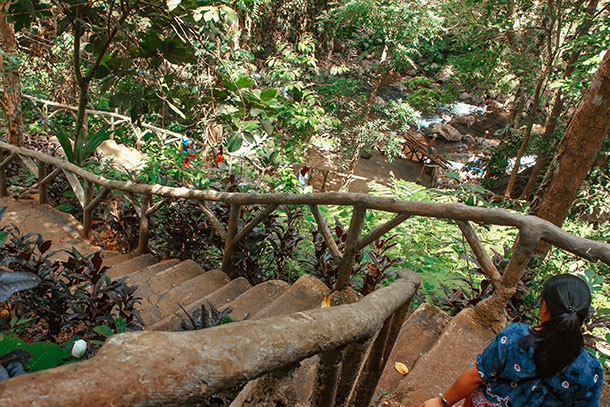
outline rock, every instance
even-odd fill
[[[105,160],[112,160],[114,166],[118,168],[124,168],[130,170],[135,170],[141,168],[145,165],[145,156],[137,150],[121,144],[117,144],[114,140],[106,140],[100,144],[97,150]]]
[[[606,384],[604,384],[602,388],[602,393],[599,402],[599,407],[610,407],[610,386]]]
[[[408,93],[409,91],[408,87],[404,85],[405,84],[399,82],[392,85],[392,87],[398,91],[399,92],[403,94],[403,95]]]
[[[138,287],[136,295],[142,298],[146,298],[153,293],[148,283],[155,275],[163,271],[180,263],[179,259],[172,259],[170,260],[151,265],[137,272],[125,276],[127,284],[132,285],[137,285]]]
[[[115,265],[111,266],[108,270],[106,274],[112,279],[117,279],[126,275],[134,273],[144,269],[147,267],[157,263],[159,261],[151,254],[145,254],[130,259]]]
[[[398,362],[404,363],[411,371],[417,360],[429,350],[440,335],[444,327],[451,319],[449,315],[437,307],[430,304],[424,303],[408,318],[402,326],[377,387],[376,394],[380,396],[387,393],[396,388],[401,381],[405,377],[395,369],[395,363]]]
[[[280,297],[290,286],[288,283],[280,280],[270,280],[259,284],[242,294],[228,304],[226,305],[232,309],[231,317],[238,319],[243,320],[247,314],[253,316]]]
[[[214,305],[218,310],[222,310],[226,305],[251,288],[250,284],[244,277],[238,277],[214,292],[184,307],[189,314],[201,309],[204,304],[209,309],[208,301]],[[187,320],[186,315],[182,315],[175,313],[145,328],[147,330],[169,331],[176,330],[180,330],[180,326],[183,320]],[[235,318],[232,312],[229,316]]]
[[[467,102],[471,101],[473,97],[469,93],[463,92],[459,94],[458,98],[462,101]]]
[[[447,141],[452,142],[457,142],[462,140],[463,138],[462,134],[456,129],[452,126],[448,124],[438,123],[432,123],[428,128],[426,132],[429,137],[434,134],[438,135],[438,136]]]
[[[467,144],[471,145],[476,143],[476,139],[470,134],[467,134],[463,136],[463,142],[465,142]]]
[[[253,315],[253,319],[260,319],[278,315],[284,315],[320,307],[323,297],[328,294],[330,290],[324,283],[312,276],[304,274],[279,297],[274,301],[260,311]]]
[[[451,65],[445,65],[441,70],[437,76],[437,80],[440,82],[445,82],[449,80],[453,77],[454,73],[454,67]]]
[[[378,96],[377,95],[374,99],[374,104],[377,105],[385,105],[387,103],[382,97]]]
[[[473,309],[465,309],[449,322],[441,335],[430,351],[420,358],[411,373],[402,380],[394,392],[383,398],[379,406],[404,407],[417,407],[431,396],[439,393],[448,389],[459,375],[467,368],[495,337],[495,333],[480,326],[476,320]]]
[[[369,159],[373,156],[372,155],[369,151],[363,150],[362,150],[360,154],[360,157],[363,159]]]

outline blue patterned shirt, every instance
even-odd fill
[[[524,346],[519,344],[520,340],[528,334],[529,325],[520,323],[514,323],[503,329],[476,360],[479,373],[484,382],[472,395],[473,407],[484,407],[598,407],[603,379],[603,372],[600,362],[584,349],[576,359],[559,373],[549,378],[540,378],[536,376],[533,358],[533,346]]]

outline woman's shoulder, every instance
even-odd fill
[[[504,328],[499,332],[497,336],[501,338],[505,337],[508,339],[518,339],[528,334],[531,326],[523,323],[512,323]]]
[[[602,374],[603,370],[602,366],[599,360],[592,354],[588,350],[583,349],[582,351],[573,363],[567,368],[577,370],[581,373],[585,373],[593,376]]]

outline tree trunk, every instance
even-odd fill
[[[556,50],[553,50],[553,31],[555,28],[555,23],[556,19],[554,11],[553,2],[549,0],[548,13],[549,17],[547,25],[548,30],[545,35],[544,40],[546,44],[547,61],[544,67],[544,71],[541,73],[537,82],[533,97],[527,125],[522,141],[522,143],[517,154],[513,168],[508,181],[504,195],[510,198],[517,178],[520,167],[520,163],[529,142],[543,88],[546,81],[552,70],[553,62],[555,58]],[[560,32],[560,25],[556,28]]]
[[[577,109],[558,147],[558,151],[547,172],[545,180],[539,189],[532,204],[530,213],[561,226],[569,211],[582,183],[590,171],[602,146],[604,140],[610,130],[610,50],[607,50],[595,76],[581,103]],[[538,254],[543,255],[548,251],[548,246],[544,247],[538,246]]]
[[[1,47],[0,62],[0,72],[3,91],[3,95],[1,103],[4,110],[6,127],[8,132],[8,142],[17,146],[23,145],[21,105],[21,95],[19,83],[19,75],[17,63],[17,45],[13,25],[8,22],[1,7],[0,10],[0,43]]]
[[[543,139],[549,139],[554,132],[563,107],[562,90],[560,87],[556,89],[552,104],[553,105],[551,113],[545,123],[545,130],[543,135]],[[545,168],[550,155],[546,152],[539,154],[529,179],[519,199],[527,200],[532,194],[540,174]],[[588,33],[593,21],[593,17],[597,8],[598,0],[590,0],[585,12],[586,16],[585,19],[575,32],[573,40],[579,38]],[[569,78],[576,67],[576,63],[582,52],[582,46],[572,51],[569,58],[563,75],[563,79]]]

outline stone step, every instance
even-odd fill
[[[111,266],[107,271],[107,275],[112,279],[115,280],[128,275],[139,271],[149,266],[157,263],[159,261],[151,254],[144,254],[119,263]]]
[[[261,319],[279,315],[283,315],[319,308],[324,297],[329,294],[330,290],[323,282],[308,274],[304,274],[279,297],[274,301],[260,311],[252,315],[253,319]]]
[[[151,295],[147,301],[142,301],[141,315],[146,325],[151,325],[179,311],[181,306],[184,307],[201,298],[206,297],[230,282],[230,278],[224,273],[218,270],[213,270],[186,281],[182,284],[159,296]],[[160,293],[158,290],[154,293]]]
[[[143,298],[147,298],[153,293],[148,283],[154,276],[163,271],[180,263],[180,260],[176,259],[170,259],[147,267],[139,271],[126,275],[126,282],[130,285],[137,285],[139,289],[135,292],[137,296]]]
[[[114,266],[132,259],[139,256],[136,252],[131,252],[123,254],[115,254],[108,256],[108,254],[105,250],[103,260],[103,265],[110,267]]]
[[[404,376],[395,369],[395,363],[398,362],[405,364],[409,370],[412,370],[418,359],[430,349],[441,334],[447,323],[451,320],[450,316],[439,308],[430,304],[424,303],[418,307],[404,323],[402,326],[389,357],[376,390],[376,399],[396,388]]]
[[[235,319],[243,320],[250,313],[250,319],[260,311],[281,296],[291,286],[287,283],[280,280],[269,280],[253,287],[226,305],[232,309],[230,316]]]
[[[80,237],[83,230],[82,226],[72,215],[58,210],[49,205],[42,205],[33,200],[16,200],[9,198],[0,198],[0,206],[7,206],[2,221],[3,225],[12,223],[16,225],[23,234],[30,233],[41,233],[44,239],[56,241],[65,239],[69,237],[74,238]]]
[[[441,335],[430,350],[418,360],[413,369],[390,394],[383,397],[378,405],[386,407],[417,407],[428,398],[449,388],[462,371],[466,369],[486,347],[495,336],[493,332],[480,326],[475,319],[473,309],[466,309],[462,311],[447,324]]]
[[[308,405],[306,401],[310,399],[313,386],[313,380],[318,358],[318,356],[302,361],[299,368],[287,374],[282,373],[278,375],[270,374],[248,382],[229,407],[247,407],[285,405],[296,406]],[[317,279],[309,275],[303,275],[272,303],[253,315],[253,319],[260,319],[280,315],[284,315],[321,307],[322,301],[330,291],[326,285]],[[282,389],[271,395],[267,388]]]
[[[159,301],[157,299],[172,289],[181,285],[186,281],[194,278],[206,272],[198,264],[191,260],[185,260],[176,265],[169,268],[157,274],[148,281],[149,286],[152,291],[151,302],[155,304]]]
[[[208,301],[213,304],[216,309],[220,310],[225,308],[225,306],[230,306],[231,302],[240,296],[252,287],[250,283],[243,277],[238,277],[211,294],[192,303],[184,307],[191,316],[193,312],[200,309],[204,305],[208,308]],[[179,330],[183,320],[188,322],[188,318],[181,310],[145,328],[146,330],[169,331]],[[234,318],[233,313],[229,315]]]
[[[5,225],[14,224],[22,235],[30,233],[40,234],[44,240],[52,240],[51,252],[60,251],[49,258],[53,260],[66,260],[69,255],[63,251],[76,247],[81,254],[88,255],[102,249],[88,241],[81,239],[80,235],[83,229],[79,222],[71,215],[60,211],[48,205],[41,205],[31,200],[15,200],[8,198],[0,198],[0,206],[7,206],[0,224]]]

